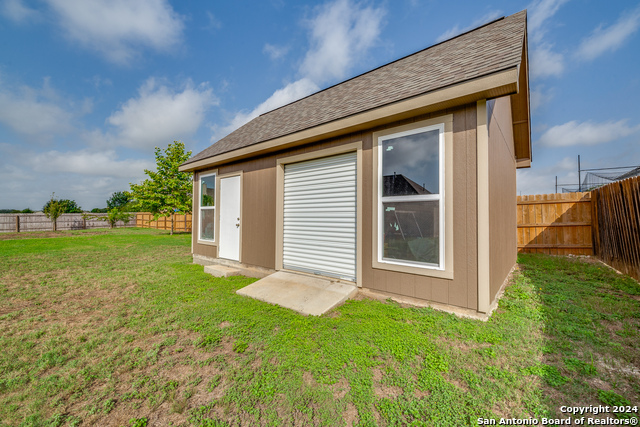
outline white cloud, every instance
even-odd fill
[[[634,126],[627,126],[627,120],[621,120],[616,122],[611,121],[600,123],[571,121],[561,125],[553,126],[543,133],[538,141],[539,145],[551,147],[564,147],[578,145],[587,146],[600,144],[610,142],[630,135],[640,131],[640,125]]]
[[[78,107],[75,102],[63,98],[51,85],[49,79],[45,77],[42,88],[35,89],[24,85],[14,89],[10,89],[0,82],[0,122],[19,133],[32,138],[48,140],[55,135],[66,134],[73,129],[72,122],[74,118],[90,111],[92,105],[91,100],[87,99]]]
[[[207,16],[208,24],[205,28],[205,29],[212,30],[218,30],[222,28],[222,23],[214,14],[207,10],[206,14]]]
[[[463,27],[456,25],[439,36],[436,40],[438,43],[478,27],[494,20],[503,15],[501,10],[494,10],[489,12],[477,19],[472,22],[469,26]]]
[[[88,48],[98,51],[112,62],[126,64],[136,57],[141,47],[146,47],[161,51],[171,50],[181,42],[184,25],[183,20],[172,8],[166,0],[139,0],[135,1],[123,0],[46,0],[58,17],[60,26],[71,39]]]
[[[348,0],[337,0],[317,8],[317,15],[306,23],[310,30],[311,46],[300,68],[301,75],[317,84],[336,79],[342,79],[353,66],[354,62],[362,56],[377,40],[380,32],[382,20],[385,13],[383,9],[376,9],[355,4]]]
[[[212,143],[261,114],[306,96],[318,90],[322,84],[344,78],[358,61],[377,41],[385,12],[381,9],[376,9],[355,4],[348,0],[337,0],[317,8],[315,16],[305,22],[310,31],[310,47],[299,69],[301,78],[277,90],[265,101],[249,112],[237,112],[227,126],[212,126]]]
[[[540,43],[546,31],[545,25],[549,18],[553,17],[562,5],[568,2],[570,0],[537,0],[528,6],[529,13],[527,25],[528,29],[528,33],[531,41],[535,43]]]
[[[33,169],[42,173],[69,173],[87,176],[101,176],[115,178],[126,178],[130,179],[139,177],[145,168],[153,170],[155,166],[153,162],[149,160],[127,159],[120,160],[114,150],[98,151],[83,150],[72,152],[61,152],[56,150],[42,153],[33,153],[28,159],[28,163]]]
[[[629,13],[622,14],[616,23],[604,29],[602,25],[595,29],[590,36],[583,40],[578,49],[576,55],[579,59],[586,60],[592,60],[608,51],[616,51],[631,35],[637,31],[640,26],[640,7]]]
[[[114,192],[129,189],[129,182],[139,182],[145,177],[144,169],[155,169],[155,163],[148,156],[144,159],[122,158],[112,150],[96,150],[84,149],[77,151],[62,151],[54,150],[46,152],[27,149],[23,146],[16,144],[0,143],[0,180],[5,184],[0,187],[0,208],[29,207],[35,210],[40,209],[55,191],[56,197],[73,199],[82,207],[88,210],[94,207],[105,207],[107,198]]]
[[[553,46],[548,44],[542,44],[532,49],[530,53],[530,71],[532,79],[542,78],[552,76],[560,77],[564,71],[564,57],[563,55],[552,50]]]
[[[30,20],[39,19],[40,15],[38,11],[34,9],[30,8],[24,4],[22,0],[5,0],[0,7],[0,12],[6,17],[17,23],[23,23]]]
[[[553,45],[542,40],[546,33],[548,20],[553,17],[562,5],[570,0],[536,0],[528,6],[529,13],[527,26],[529,39],[531,43],[529,52],[530,60],[530,74],[532,80],[553,76],[558,77],[563,74],[565,67],[563,53],[553,52]]]
[[[269,56],[271,60],[275,60],[279,59],[283,57],[287,54],[289,50],[289,46],[279,46],[266,43],[263,48],[263,52]]]
[[[534,112],[552,100],[554,96],[554,93],[552,89],[546,90],[543,85],[539,85],[532,88],[530,92],[530,103],[531,111]]]
[[[526,195],[535,194],[546,194],[555,192],[556,176],[558,177],[558,184],[576,185],[578,181],[577,166],[577,161],[575,157],[565,157],[556,163],[546,167],[538,167],[534,161],[531,168],[521,169],[517,169],[517,188],[518,194]],[[561,192],[563,187],[572,188],[565,185],[558,185],[558,192]]]
[[[227,126],[212,126],[213,134],[211,138],[212,142],[221,138],[227,135],[259,115],[304,97],[319,90],[319,87],[313,82],[306,78],[304,78],[288,84],[284,87],[276,91],[265,101],[249,112],[237,112]]]
[[[92,82],[96,89],[99,89],[104,86],[109,86],[109,87],[113,86],[113,82],[108,78],[102,78],[102,77],[98,75],[94,75],[90,80]]]
[[[182,139],[196,132],[204,119],[205,113],[209,107],[218,103],[217,99],[206,82],[196,87],[188,80],[182,91],[177,92],[164,85],[160,84],[156,79],[150,78],[141,86],[137,97],[129,99],[121,108],[110,116],[106,121],[117,129],[116,133],[108,136],[114,140],[117,144],[129,147],[142,149],[157,146],[163,146],[172,141]]]

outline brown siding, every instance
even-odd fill
[[[242,251],[240,261],[243,263],[271,269],[275,269],[276,257],[276,184],[277,176],[276,171],[277,159],[324,149],[360,140],[361,136],[356,134],[296,148],[255,159],[233,163],[219,167],[218,172],[221,176],[232,172],[243,171],[242,222]]]
[[[477,310],[477,237],[476,196],[476,105],[471,105],[415,117],[404,121],[276,153],[258,158],[220,166],[217,171],[220,175],[243,170],[243,222],[241,262],[268,268],[275,268],[276,208],[276,171],[277,159],[324,149],[362,140],[363,149],[362,168],[363,191],[360,195],[363,204],[362,235],[362,284],[365,288]],[[371,209],[374,186],[372,179],[372,132],[453,113],[453,123],[454,229],[454,280],[449,280],[372,268],[372,214]],[[194,253],[202,253],[201,245],[194,245]]]
[[[275,247],[276,207],[275,203],[276,197],[276,157],[272,155],[249,161],[245,161],[223,166],[218,169],[220,175],[239,171],[243,171],[242,208],[242,251],[239,258],[242,263],[273,269],[275,268]]]
[[[513,137],[513,128],[511,122],[511,104],[509,96],[493,100],[493,107],[490,111],[488,128],[489,134],[489,227],[490,243],[490,300],[493,301],[500,288],[516,261],[517,252],[516,197],[516,167]]]
[[[275,249],[276,227],[276,206],[274,202],[276,198],[276,175],[275,162],[271,160],[272,166],[268,168],[252,170],[244,173],[243,180],[243,215],[242,250],[241,259],[243,263],[260,266],[266,268],[275,269]]]

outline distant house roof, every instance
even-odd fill
[[[447,87],[514,68],[519,68],[526,55],[526,11],[521,11],[420,51],[340,83],[257,117],[188,160],[181,169],[188,170],[185,166],[198,161],[316,127],[331,122]],[[526,117],[528,121],[528,97],[527,93]]]
[[[384,194],[387,194],[395,196],[414,195],[424,195],[433,194],[431,191],[407,177],[401,174],[394,174],[383,176]]]

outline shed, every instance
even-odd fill
[[[481,316],[491,312],[516,260],[516,168],[530,167],[531,157],[526,10],[522,10],[266,113],[254,119],[183,163],[179,170],[194,172],[193,257],[198,264],[219,263],[257,268],[269,272],[289,270],[349,281],[364,291],[465,314]]]

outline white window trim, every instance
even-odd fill
[[[445,231],[444,202],[446,198],[444,184],[445,179],[444,168],[445,149],[444,144],[444,123],[428,126],[386,135],[378,137],[378,214],[378,262],[380,263],[401,265],[440,270],[444,271],[444,247],[446,243],[444,236]],[[382,149],[384,141],[431,131],[438,130],[438,139],[439,157],[438,161],[439,171],[439,186],[437,195],[391,196],[383,196],[383,178],[382,174],[383,158],[383,153]],[[417,262],[406,260],[396,260],[388,258],[384,258],[384,223],[383,202],[419,202],[421,201],[439,201],[439,264],[434,264]]]
[[[197,239],[199,243],[209,244],[213,244],[217,242],[217,226],[216,228],[217,220],[217,215],[216,208],[218,196],[218,180],[217,171],[203,174],[199,174],[198,179],[198,230]],[[201,194],[202,184],[202,178],[210,177],[214,175],[216,184],[215,185],[215,195],[214,206],[210,207],[205,207],[201,206],[202,200]],[[212,240],[208,239],[201,239],[202,215],[202,210],[214,210],[214,237]]]
[[[373,133],[373,177],[374,187],[373,191],[372,252],[372,268],[387,270],[453,280],[453,115],[449,114],[438,117],[378,131]],[[382,140],[422,132],[439,128],[440,156],[439,160],[440,172],[439,182],[440,248],[440,264],[436,266],[417,262],[383,259],[383,241],[382,180],[381,176],[382,154]],[[393,196],[385,197],[383,201],[403,201],[407,198],[411,201],[428,200],[438,200],[438,196],[430,195],[420,196]]]

